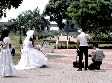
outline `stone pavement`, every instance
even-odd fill
[[[73,68],[72,65],[72,61],[75,60],[76,52],[76,50],[72,49],[57,49],[59,50],[55,49],[57,50],[53,50],[53,53],[49,53],[48,55],[49,61],[49,67],[47,68],[40,68],[28,70],[17,71],[16,77],[14,77],[0,78],[0,83],[112,83],[112,49],[110,49],[104,50],[104,52],[106,56],[101,67],[101,70],[97,70],[91,71],[90,70],[84,71],[85,70],[81,71],[77,71],[77,68]],[[89,52],[91,51],[90,49]],[[89,61],[90,63],[90,58]]]

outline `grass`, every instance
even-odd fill
[[[19,35],[11,34],[10,35],[12,45],[16,50],[16,55],[18,55],[19,57],[20,53],[21,50],[20,50],[22,46],[23,45],[19,43],[20,39]],[[24,38],[23,36],[22,40],[22,42]]]
[[[10,37],[12,45],[15,49],[16,50],[16,54],[17,55],[13,56],[13,60],[14,64],[18,64],[17,63],[20,58],[21,49],[20,51],[21,47],[23,46],[20,44],[19,43],[20,36],[12,33],[11,32]],[[23,37],[22,39],[24,39]]]

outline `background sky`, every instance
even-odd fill
[[[4,16],[1,20],[0,18],[0,22],[6,22],[10,19],[15,18],[24,11],[28,10],[30,10],[28,9],[33,10],[37,7],[39,8],[41,14],[45,8],[46,5],[48,4],[49,0],[23,0],[22,4],[16,9],[12,8],[11,10],[7,10],[7,16],[5,19]]]

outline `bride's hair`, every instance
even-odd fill
[[[0,41],[3,41],[4,37],[8,37],[9,33],[9,30],[8,29],[4,29],[1,34]]]
[[[36,36],[34,34],[32,38],[31,36],[29,40],[31,41],[36,40]]]
[[[33,40],[36,40],[36,36],[34,34],[33,36]]]
[[[35,38],[34,40],[31,36],[29,40],[30,41],[31,41],[34,48],[34,42]]]
[[[33,41],[33,39],[34,38],[30,37],[29,41]]]

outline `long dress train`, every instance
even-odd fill
[[[23,45],[23,49],[21,51],[21,57],[19,62],[16,66],[16,69],[20,70],[29,69],[30,69],[43,66],[43,65],[47,65],[48,60],[44,53],[43,53],[39,50],[34,48],[31,41],[25,41]]]

